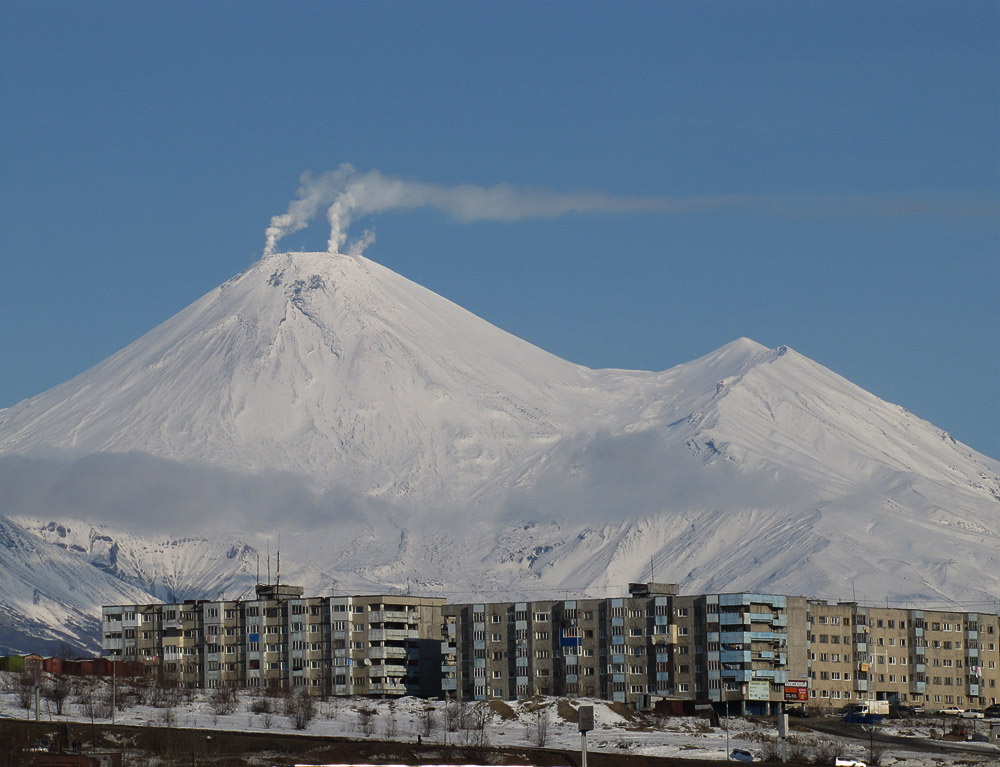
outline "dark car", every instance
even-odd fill
[[[790,717],[801,718],[809,718],[810,714],[805,707],[791,707],[786,711]]]
[[[984,715],[989,718],[1000,718],[1000,704],[996,704],[986,707],[983,711]]]

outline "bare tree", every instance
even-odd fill
[[[358,709],[358,715],[360,728],[363,733],[369,737],[375,733],[376,729],[376,717],[377,713],[375,709],[363,707]]]
[[[385,736],[386,740],[393,740],[397,737],[398,728],[397,715],[395,709],[394,704],[390,701],[389,710],[385,721],[384,728]]]
[[[536,746],[540,748],[544,747],[547,743],[548,723],[548,718],[546,708],[539,707],[534,711],[533,732],[533,741]]]
[[[54,705],[57,715],[62,715],[65,701],[69,696],[72,690],[72,684],[69,678],[63,675],[57,675],[42,687],[42,694],[45,699]]]
[[[302,690],[298,693],[288,697],[291,705],[291,711],[288,715],[294,727],[298,730],[305,730],[314,717],[315,713],[315,707],[313,699],[306,690]]]
[[[435,709],[431,706],[427,706],[422,711],[420,716],[418,733],[425,738],[429,737],[432,733],[436,724]]]
[[[464,729],[464,738],[466,746],[476,749],[483,749],[489,746],[489,739],[486,727],[490,718],[490,711],[487,704],[480,704],[471,708],[465,718]]]
[[[26,670],[20,673],[16,678],[14,684],[14,690],[17,696],[18,704],[29,711],[34,702],[35,682],[35,672]]]

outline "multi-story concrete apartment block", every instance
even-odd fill
[[[103,607],[104,653],[124,659],[144,661],[152,674],[185,687],[301,688],[317,694],[398,696],[407,694],[440,695],[442,688],[442,666],[449,660],[442,650],[442,599],[392,595],[377,595],[304,598],[301,587],[274,585],[257,587],[257,599],[236,601],[187,601],[183,603]]]
[[[449,695],[468,700],[514,700],[539,694],[595,696],[645,708],[661,700],[711,705],[737,713],[775,713],[788,701],[831,710],[865,699],[938,709],[950,706],[982,708],[1000,701],[1000,619],[999,615],[884,607],[749,592],[679,595],[673,584],[638,583],[623,597],[446,605],[444,599],[395,595],[304,597],[301,588],[284,585],[260,586],[252,600],[103,607],[102,624],[106,655],[145,662],[150,672],[181,685],[302,688],[320,695]]]
[[[821,600],[810,600],[809,644],[812,703],[824,708],[837,708],[857,700],[886,700],[892,703],[939,709],[950,706],[971,708],[984,707],[996,702],[998,694],[997,615],[881,607],[864,607],[852,602],[828,603]]]
[[[633,584],[631,596],[622,598],[462,604],[446,606],[446,612],[455,619],[457,694],[464,699],[481,700],[490,698],[513,700],[538,694],[598,696],[624,702],[648,701],[650,695],[669,695],[669,656],[671,600],[677,589],[670,584]]]
[[[775,713],[780,709],[790,685],[800,684],[808,679],[807,653],[803,642],[797,641],[803,636],[806,622],[806,599],[802,597],[742,592],[712,594],[692,598],[705,645],[703,682],[696,689],[696,699],[730,707],[738,706],[741,711],[751,713]]]
[[[457,605],[445,609],[455,616],[458,636],[458,693],[471,700],[494,698],[511,700],[538,694],[591,695],[645,707],[660,698],[710,702],[734,701],[744,710],[763,711],[777,710],[784,699],[786,684],[792,676],[805,680],[808,668],[805,648],[789,641],[789,623],[805,632],[805,598],[755,594],[720,594],[679,597],[673,584],[631,584],[629,597],[615,598]]]

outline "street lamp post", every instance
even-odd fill
[[[729,729],[730,725],[729,718],[729,701],[728,688],[723,680],[722,690],[725,708],[725,712],[726,724],[725,728],[726,734],[726,760],[730,761],[730,752]]]

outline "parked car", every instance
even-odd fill
[[[867,767],[867,763],[865,761],[851,757],[844,756],[840,756],[835,759],[835,767]]]
[[[940,710],[938,713],[942,715],[953,716],[958,716],[964,714],[964,709],[962,708],[953,706]]]
[[[961,717],[969,719],[983,719],[985,716],[984,712],[980,710],[976,710],[967,710],[960,714]]]
[[[756,761],[752,752],[742,749],[734,749],[730,754],[730,759],[735,761],[750,762]]]
[[[799,706],[788,708],[787,712],[790,717],[801,718],[809,718],[811,715],[805,707]]]
[[[984,711],[985,717],[992,718],[1000,718],[1000,704],[995,704],[987,707]]]

